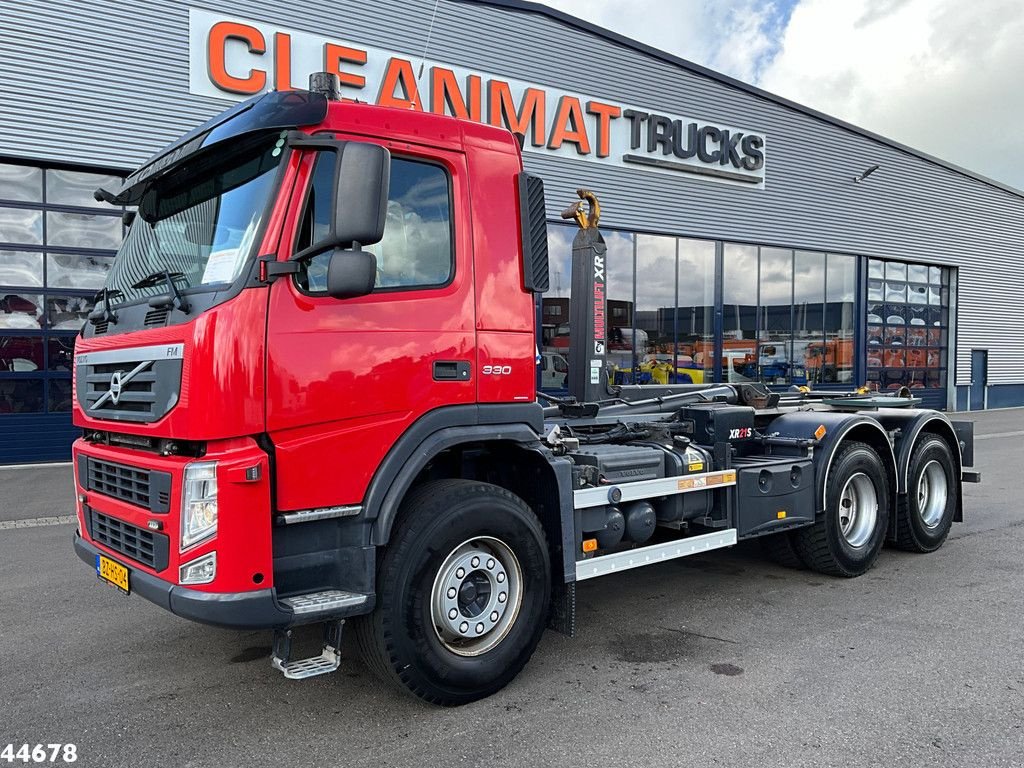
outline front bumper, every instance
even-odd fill
[[[283,628],[293,623],[293,613],[281,607],[272,588],[253,591],[225,593],[203,592],[172,584],[134,567],[131,561],[103,551],[86,541],[76,533],[74,539],[74,547],[78,556],[91,567],[95,567],[97,555],[102,554],[115,560],[128,568],[131,590],[157,605],[181,617],[207,624],[234,629],[262,629]]]

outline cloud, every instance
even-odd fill
[[[635,0],[632,13],[624,14],[619,0],[547,0],[549,5],[939,157],[1017,187],[1024,188],[1024,132],[1015,129],[1024,117],[1024,101],[1018,98],[1020,72],[1024,70],[1024,17],[1019,0],[779,0],[767,3],[750,0],[683,0],[671,3]]]

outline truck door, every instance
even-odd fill
[[[475,362],[474,298],[468,217],[458,215],[467,208],[466,167],[462,154],[431,149],[429,155],[403,144],[401,148],[384,143],[392,152],[390,191],[384,240],[366,248],[377,256],[376,288],[370,295],[343,301],[325,295],[328,254],[315,257],[297,275],[280,278],[272,285],[268,320],[267,429],[276,450],[278,507],[287,510],[359,503],[373,474],[397,438],[422,414],[441,406],[476,402],[476,391],[471,362]],[[290,254],[316,241],[330,224],[335,153],[311,152],[303,161],[299,186],[282,242]]]

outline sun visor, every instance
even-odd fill
[[[148,183],[160,176],[200,150],[251,133],[276,129],[293,129],[322,122],[327,114],[328,102],[323,94],[304,91],[275,91],[253,97],[220,114],[186,134],[143,164],[114,189],[100,188],[94,192],[95,199],[117,205],[133,206],[138,204]]]

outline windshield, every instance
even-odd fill
[[[245,142],[234,151],[211,150],[151,185],[142,196],[136,217],[110,271],[106,286],[116,305],[168,293],[167,274],[178,290],[223,287],[236,279],[251,256],[265,211],[282,153],[276,132],[272,138],[263,137]]]

